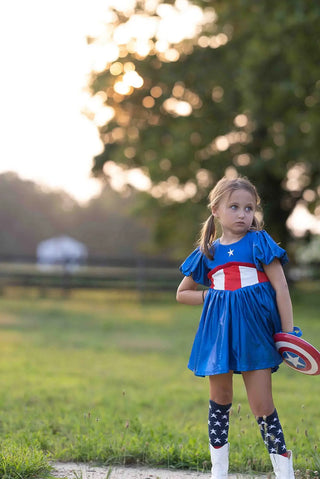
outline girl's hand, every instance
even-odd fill
[[[293,336],[301,337],[302,335],[302,331],[299,327],[295,326],[293,329],[293,331],[286,333],[288,334],[295,335]]]

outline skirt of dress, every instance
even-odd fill
[[[210,289],[206,296],[200,321],[189,360],[188,367],[198,376],[216,375],[233,371],[237,373],[246,371],[270,368],[275,372],[282,361],[281,355],[277,351],[273,339],[273,335],[281,330],[281,322],[276,304],[275,293],[269,281],[232,291]]]

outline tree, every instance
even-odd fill
[[[0,252],[1,256],[34,256],[36,251],[37,244],[41,241],[55,235],[64,234],[73,230],[72,218],[74,213],[79,207],[76,202],[68,194],[61,191],[45,191],[40,185],[28,180],[23,180],[13,173],[4,173],[0,175],[0,220],[1,224],[0,237]]]
[[[135,202],[135,191],[128,191],[126,196],[122,196],[106,185],[99,196],[91,199],[89,203],[81,207],[74,221],[75,225],[74,231],[78,238],[89,247],[90,257],[122,259],[126,261],[130,260],[153,253],[150,249],[150,241],[151,237],[149,225],[131,214],[132,206]]]
[[[89,259],[112,257],[126,260],[153,253],[150,249],[150,229],[149,225],[131,215],[130,211],[135,203],[135,191],[128,191],[126,197],[121,196],[106,185],[99,197],[91,199],[88,204],[80,205],[64,191],[48,191],[32,181],[20,179],[15,173],[5,173],[0,175],[0,221],[2,226],[0,232],[0,257],[35,257],[38,243],[43,240],[56,236],[65,235],[70,236],[86,245],[89,252]]]
[[[106,145],[103,153],[94,159],[93,173],[108,176],[108,164],[115,162],[125,169],[140,168],[150,178],[152,185],[147,193],[141,193],[143,214],[152,216],[155,220],[155,238],[159,245],[172,245],[173,254],[183,254],[191,247],[201,222],[208,216],[204,212],[208,192],[218,178],[225,174],[248,176],[256,185],[263,199],[265,222],[270,233],[283,244],[287,244],[288,234],[286,220],[298,202],[303,200],[312,212],[320,211],[319,188],[320,181],[319,142],[320,121],[319,108],[320,85],[319,42],[319,24],[320,4],[303,0],[289,2],[236,0],[229,2],[218,0],[214,2],[214,11],[205,0],[197,2],[198,28],[192,37],[175,42],[169,40],[166,52],[159,49],[156,29],[152,32],[146,42],[149,46],[142,55],[134,38],[119,46],[119,57],[108,63],[105,70],[92,75],[91,87],[93,94],[106,95],[106,104],[114,110],[114,118],[101,128],[101,137]],[[150,2],[136,2],[136,12],[113,11],[115,18],[113,29],[109,27],[110,37],[115,39],[120,28],[132,26],[133,19],[160,21],[164,6],[174,14],[179,10],[180,2],[161,2],[158,9],[150,10]]]

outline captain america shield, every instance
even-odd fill
[[[278,333],[274,335],[275,346],[286,364],[293,369],[302,373],[312,375],[320,375],[320,352],[309,343],[301,338],[287,333]]]

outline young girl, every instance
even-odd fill
[[[228,475],[228,461],[229,446],[228,439],[229,417],[233,396],[233,373],[241,373],[246,388],[249,404],[259,426],[263,440],[268,450],[277,479],[294,479],[292,452],[287,450],[282,429],[272,397],[271,373],[277,370],[282,360],[274,345],[273,335],[281,331],[294,333],[291,301],[282,265],[288,261],[286,252],[264,231],[256,214],[260,207],[260,199],[254,186],[245,178],[230,179],[222,178],[209,195],[211,215],[203,226],[198,248],[185,260],[180,269],[185,276],[177,289],[177,302],[194,305],[203,304],[203,310],[198,330],[196,334],[188,366],[197,376],[209,376],[210,395],[209,408],[209,439],[212,464],[212,479],[225,479]],[[215,220],[220,224],[221,236],[217,240]],[[208,290],[198,290],[198,284],[209,286]]]

